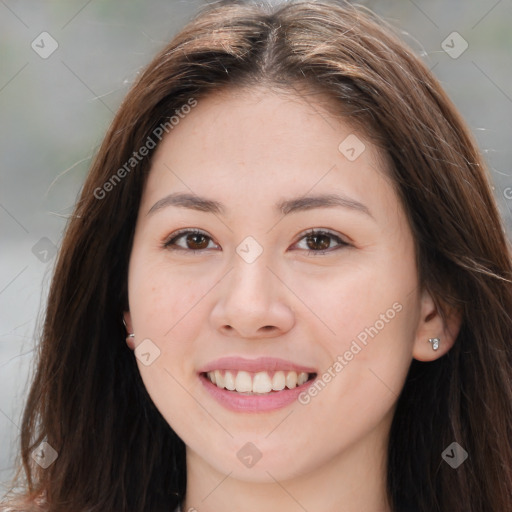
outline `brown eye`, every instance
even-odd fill
[[[194,250],[207,248],[206,247],[208,246],[208,242],[205,235],[199,234],[190,234],[185,237],[186,242],[188,245],[188,247]],[[206,239],[206,244],[205,245],[205,241]]]
[[[330,236],[322,234],[318,234],[316,235],[312,235],[307,237],[308,247],[313,250],[325,250],[329,248],[330,244]]]
[[[308,250],[308,254],[319,255],[336,250],[345,246],[351,245],[340,238],[340,237],[330,232],[323,230],[311,230],[304,235],[301,239],[306,241],[306,246],[305,250]],[[333,240],[337,243],[337,247],[331,247],[331,243]]]
[[[191,252],[201,251],[207,249],[211,238],[203,232],[195,230],[184,230],[172,235],[170,239],[164,243],[164,247],[173,250],[179,250]],[[179,240],[182,243],[178,243]]]
[[[207,249],[212,239],[204,232],[196,230],[182,230],[171,235],[169,239],[163,244],[164,248],[192,253],[201,252]],[[340,237],[330,232],[323,230],[309,230],[299,241],[306,240],[306,247],[300,248],[308,251],[308,254],[319,255],[334,251],[345,246],[351,245],[340,238]],[[333,240],[337,246],[332,246]]]

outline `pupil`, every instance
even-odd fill
[[[191,238],[193,240],[192,244],[195,245],[201,245],[201,244],[200,242],[196,244],[196,240],[202,238],[204,239],[205,237],[204,235],[198,234],[191,234],[193,235],[189,235],[189,242]],[[204,245],[204,243],[202,244],[203,245]],[[199,247],[202,248],[204,247]]]
[[[319,245],[321,245],[320,249],[327,249],[329,246],[329,237],[325,235],[314,235],[310,237],[309,240],[315,240],[313,239],[323,238],[324,242],[320,244]],[[318,245],[319,244],[312,244],[314,245]]]

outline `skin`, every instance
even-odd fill
[[[161,353],[148,367],[136,360],[146,388],[158,409],[187,446],[187,494],[182,510],[219,511],[301,511],[388,512],[385,483],[387,441],[396,402],[413,357],[426,362],[442,356],[451,348],[461,323],[455,317],[444,324],[429,293],[419,289],[413,239],[408,221],[386,174],[385,159],[363,134],[356,134],[366,149],[352,162],[337,147],[354,129],[345,121],[330,116],[321,106],[294,94],[280,94],[261,88],[215,93],[201,100],[157,147],[139,211],[129,269],[129,311],[125,312],[127,327],[136,337],[127,341],[132,350],[148,337]],[[297,402],[277,411],[250,413],[228,411],[207,393],[197,375],[199,367],[222,356],[274,356],[317,368],[320,375],[334,364],[338,355],[343,355],[366,327],[372,326],[397,302],[402,308],[306,405]],[[343,207],[320,208],[285,215],[274,210],[276,201],[315,193],[340,193],[366,205],[372,216]],[[172,192],[189,192],[221,202],[228,211],[225,216],[168,205],[148,215],[151,206]],[[248,236],[252,236],[264,250],[252,264],[240,257],[235,248]],[[184,228],[203,230],[207,238],[175,240],[182,251],[162,247],[174,232]],[[236,454],[249,441],[263,456],[253,467],[245,467]],[[329,230],[350,245],[343,246],[334,238],[308,241],[305,231],[312,228]],[[441,337],[440,349],[434,352],[428,338]],[[322,242],[331,243],[326,254],[308,254],[322,249]]]

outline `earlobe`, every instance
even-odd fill
[[[130,312],[128,311],[123,313],[123,322],[125,326],[126,330],[126,342],[128,346],[131,350],[135,350],[135,345],[134,340],[135,336],[133,330],[133,329]]]
[[[427,362],[435,360],[441,357],[449,351],[453,346],[460,330],[462,317],[460,312],[453,309],[444,308],[444,320],[429,291],[424,290],[422,294],[420,318],[418,322],[413,350],[413,356],[415,360]]]

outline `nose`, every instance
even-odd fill
[[[262,255],[256,261],[249,263],[238,257],[234,259],[234,267],[217,287],[219,298],[212,311],[211,317],[214,327],[225,335],[242,338],[268,338],[282,335],[291,329],[295,322],[294,313],[288,304],[293,294],[275,271],[268,267],[266,259]]]

